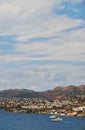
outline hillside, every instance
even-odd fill
[[[22,98],[32,98],[41,97],[41,95],[39,93],[32,90],[22,89],[10,89],[6,90],[0,91],[0,97],[9,98],[16,98],[14,97],[19,98],[21,97]]]
[[[85,85],[75,86],[71,85],[66,87],[61,87],[59,86],[51,90],[46,91],[42,92],[36,92],[32,90],[22,89],[11,89],[0,91],[0,97],[8,98],[12,98],[16,97],[19,98],[17,97],[26,98],[40,98],[44,97],[42,98],[49,100],[54,100],[56,98],[67,98],[72,97],[78,95],[85,96]]]
[[[60,86],[53,89],[54,90],[49,90],[42,93],[43,97],[45,97],[45,99],[52,100],[54,100],[56,98],[67,98],[72,97],[77,95],[81,95],[81,96],[85,95],[85,85],[81,85],[77,87],[78,86],[69,85],[71,86],[64,87],[60,87]]]

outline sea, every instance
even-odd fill
[[[50,120],[50,115],[48,114],[31,114],[19,113],[5,112],[5,111],[1,109],[0,112],[0,130],[85,130],[85,117],[74,117],[62,116],[62,118],[63,120],[59,122],[53,121],[52,120],[51,118]]]

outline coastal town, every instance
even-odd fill
[[[53,101],[49,101],[45,99],[35,98],[29,99],[31,98],[1,98],[0,101],[0,108],[3,109],[4,109],[4,111],[12,112],[29,113],[34,113],[49,114],[55,114],[69,116],[85,116],[85,96],[75,96],[77,97],[66,99],[61,99],[57,98]]]

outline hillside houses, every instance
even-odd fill
[[[20,98],[14,99],[15,98],[8,99],[4,101],[5,100],[0,101],[0,106],[2,109],[3,107],[5,111],[16,112],[32,113],[42,113],[51,114],[52,112],[53,111],[58,114],[60,115],[75,116],[85,116],[85,104],[84,100],[82,101],[83,100],[79,100],[79,96],[77,101],[77,97],[76,100],[64,99],[60,100],[62,99],[55,99],[54,101],[50,101],[43,99],[36,98],[30,99],[29,98],[21,99]]]

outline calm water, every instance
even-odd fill
[[[51,118],[50,120],[49,115],[37,114],[31,114],[17,113],[13,113],[5,112],[2,110],[0,110],[0,130],[85,130],[85,118],[83,117],[63,117],[62,116],[63,120],[62,122],[55,122],[51,121]]]

